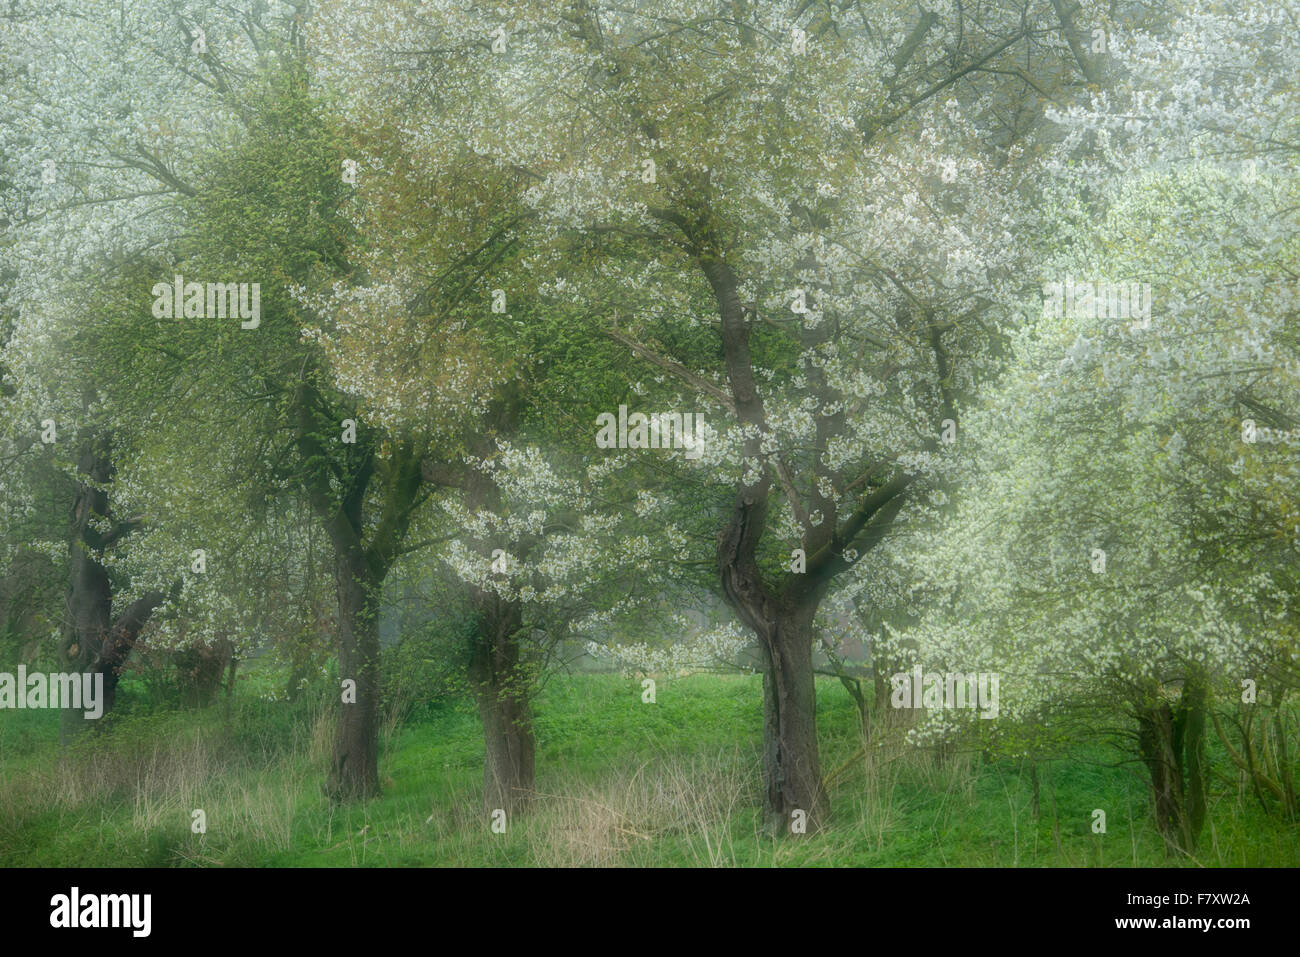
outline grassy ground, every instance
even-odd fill
[[[701,676],[659,682],[656,704],[642,704],[640,682],[610,675],[574,675],[553,679],[537,702],[538,807],[497,835],[479,806],[483,746],[477,714],[461,701],[429,705],[384,729],[381,799],[334,809],[319,794],[330,728],[312,708],[245,698],[227,722],[219,706],[199,712],[125,714],[62,757],[56,747],[58,713],[9,711],[0,716],[0,865],[549,866],[565,865],[1158,866],[1173,864],[1296,866],[1300,861],[1297,829],[1272,819],[1221,780],[1211,798],[1210,816],[1197,861],[1167,859],[1151,823],[1144,781],[1110,749],[1082,746],[1065,758],[1039,764],[1040,813],[1035,817],[1028,765],[961,753],[944,761],[906,748],[896,732],[863,758],[853,702],[834,680],[819,683],[819,729],[834,811],[833,825],[823,834],[773,841],[758,832],[758,733],[761,721],[760,678]],[[1091,833],[1094,808],[1107,810],[1107,834]],[[191,833],[191,812],[206,812],[207,833]],[[1211,739],[1211,764],[1226,773],[1226,763]]]

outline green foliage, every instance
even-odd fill
[[[381,668],[383,676],[381,705],[385,713],[398,720],[422,720],[445,706],[450,697],[466,694],[465,665],[467,645],[474,632],[473,620],[467,613],[441,615],[402,635],[398,641],[384,649]]]

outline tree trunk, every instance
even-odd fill
[[[1172,710],[1167,703],[1145,708],[1138,714],[1139,732],[1139,747],[1142,758],[1148,769],[1152,791],[1157,829],[1166,842],[1179,846],[1177,835],[1182,831],[1182,779],[1180,763],[1173,750],[1173,723]]]
[[[69,624],[59,648],[60,667],[64,672],[87,673],[98,658],[111,624],[111,587],[107,574],[96,553],[96,533],[91,522],[106,516],[108,509],[108,498],[105,489],[112,476],[112,468],[104,443],[98,439],[84,442],[78,463],[78,479],[71,517],[69,542],[70,584],[67,604]],[[60,739],[65,744],[89,726],[82,709],[63,708],[61,716]],[[116,682],[116,674],[106,674],[104,678],[105,714],[109,708]]]
[[[1207,811],[1205,792],[1205,739],[1206,691],[1199,679],[1189,679],[1183,688],[1183,750],[1186,773],[1186,837],[1189,850],[1193,850],[1197,846],[1204,824]]]
[[[764,523],[765,504],[755,504],[742,491],[733,523],[719,538],[718,556],[724,598],[740,619],[757,634],[764,662],[763,778],[763,817],[765,829],[772,835],[810,833],[820,830],[829,818],[829,799],[821,779],[815,716],[815,680],[812,657],[813,635],[812,621],[825,590],[824,585],[792,594],[775,595],[764,586],[750,544]]]
[[[68,602],[70,623],[59,649],[60,669],[66,673],[92,673],[110,628],[111,606],[111,591],[107,575],[101,565],[87,556],[84,543],[74,541],[72,545],[72,579]],[[85,717],[85,709],[63,707],[59,731],[61,743],[66,744],[92,724]],[[113,706],[118,676],[115,669],[103,670],[103,715],[109,714]]]
[[[214,702],[221,687],[230,655],[230,642],[223,637],[209,643],[199,643],[178,652],[173,658],[182,692],[182,702],[186,707],[203,708]]]
[[[485,810],[504,809],[509,816],[530,806],[534,792],[535,744],[531,722],[531,710],[527,697],[502,690],[495,695],[479,695],[479,710],[484,724],[485,754],[483,801]]]
[[[355,682],[355,697],[342,688],[330,768],[325,788],[326,793],[333,801],[347,801],[377,796],[380,792],[378,772],[378,709],[380,672],[377,609],[379,588],[360,548],[341,551],[336,557],[336,583],[338,598],[338,647],[340,680]]]
[[[1189,677],[1184,684],[1176,710],[1166,703],[1141,709],[1138,714],[1140,754],[1150,774],[1157,829],[1165,841],[1167,850],[1190,853],[1196,849],[1206,816],[1205,779],[1205,727],[1206,705],[1204,686],[1197,677]]]
[[[780,614],[759,636],[764,658],[763,787],[763,815],[766,828],[772,834],[790,834],[797,819],[796,811],[802,811],[807,833],[814,833],[824,825],[829,815],[829,800],[822,782],[816,728],[815,680],[812,659],[811,613]]]
[[[233,644],[227,640],[229,651],[227,661],[227,672],[223,684],[223,719],[229,723],[231,716],[231,710],[233,694],[236,682],[239,659],[235,653]]]
[[[535,750],[530,699],[531,677],[523,666],[521,658],[522,609],[519,602],[504,599],[495,592],[475,588],[474,597],[478,615],[478,624],[472,645],[468,672],[483,724],[485,747],[485,760],[483,780],[483,805],[487,812],[503,808],[508,814],[528,808],[534,792]],[[472,492],[483,493],[482,489],[472,488]]]
[[[535,748],[527,677],[520,669],[520,647],[515,635],[520,616],[517,603],[502,602],[506,607],[502,616],[483,619],[483,628],[475,643],[470,665],[470,675],[483,724],[485,745],[485,761],[483,781],[483,804],[486,811],[505,809],[508,815],[528,807],[534,792]]]
[[[103,718],[113,710],[120,669],[125,663],[142,628],[166,596],[150,591],[125,609],[114,622],[112,586],[102,560],[103,551],[131,529],[130,523],[117,523],[107,535],[98,531],[93,523],[109,518],[109,502],[106,488],[114,473],[107,440],[96,436],[83,444],[78,464],[79,475],[71,517],[69,541],[70,581],[67,603],[69,623],[59,644],[59,664],[63,673],[100,673],[103,677],[103,696],[100,706]],[[60,719],[60,740],[64,745],[88,727],[84,709],[63,707]]]

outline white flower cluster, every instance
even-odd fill
[[[594,641],[587,643],[586,650],[592,657],[610,661],[627,674],[664,674],[677,675],[724,666],[734,665],[736,658],[754,639],[734,622],[702,631],[683,620],[682,638],[665,645],[653,645],[646,642],[602,644]]]

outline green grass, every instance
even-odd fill
[[[382,798],[334,808],[320,794],[330,727],[311,702],[289,705],[243,696],[228,723],[220,708],[152,714],[130,707],[63,755],[58,750],[56,712],[7,712],[0,723],[0,865],[417,866],[643,865],[1074,866],[1300,865],[1296,828],[1264,814],[1247,793],[1232,789],[1226,760],[1211,737],[1210,762],[1223,774],[1211,794],[1209,820],[1196,861],[1168,859],[1151,822],[1145,780],[1104,745],[1081,744],[1064,757],[1039,764],[1040,813],[1035,817],[1028,764],[962,752],[944,759],[907,747],[896,730],[861,757],[855,707],[837,681],[818,682],[818,720],[824,772],[832,774],[833,821],[823,833],[773,840],[758,831],[760,678],[700,675],[658,682],[656,704],[642,704],[639,680],[589,674],[555,677],[536,701],[538,805],[495,835],[479,803],[484,748],[477,714],[466,701],[432,702],[405,724],[385,729],[381,764]],[[191,811],[206,811],[207,834],[191,833]],[[1107,813],[1107,834],[1092,834],[1092,811]]]

